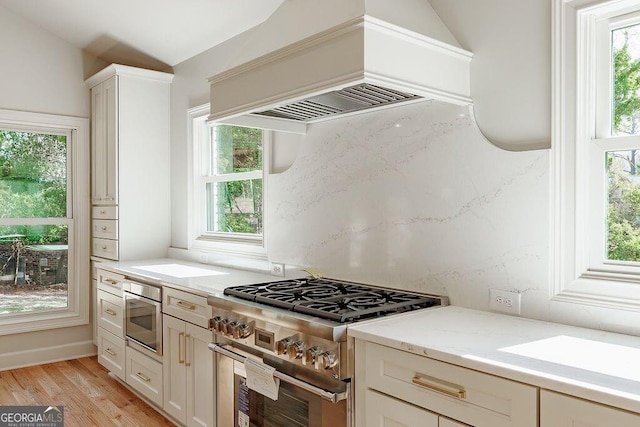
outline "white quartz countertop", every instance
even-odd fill
[[[612,333],[451,306],[439,308],[423,310],[364,323],[349,327],[348,332],[351,336],[435,359],[529,384],[640,413],[640,337]]]
[[[97,267],[124,275],[132,279],[136,279],[162,286],[167,286],[189,291],[202,296],[214,296],[222,294],[226,287],[240,285],[277,281],[285,278],[268,274],[185,261],[167,258],[135,261],[117,262],[100,262]],[[306,272],[298,270],[287,271],[287,278],[308,276]]]

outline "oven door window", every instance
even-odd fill
[[[157,336],[158,338],[157,306],[156,302],[143,297],[134,296],[130,295],[126,295],[125,299],[126,305],[126,335],[143,345],[155,351],[158,347]]]
[[[278,400],[274,401],[248,388],[244,376],[235,373],[234,378],[234,398],[235,426],[240,427],[321,427],[330,426],[334,427],[345,426],[347,418],[346,407],[346,401],[331,403],[313,394],[281,381],[280,386]]]

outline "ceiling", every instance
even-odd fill
[[[128,65],[143,65],[165,68],[171,67],[263,22],[282,4],[284,0],[48,0],[44,1],[0,0],[0,5],[8,9],[72,44],[110,63],[124,63]]]

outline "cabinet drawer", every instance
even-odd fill
[[[98,289],[108,292],[119,297],[122,297],[123,285],[125,278],[124,276],[119,274],[97,268],[96,276],[97,274]]]
[[[537,427],[537,391],[534,387],[435,360],[410,353],[367,342],[364,347],[365,357],[366,386],[442,415],[479,427]]]
[[[115,335],[124,338],[124,332],[123,325],[124,321],[123,308],[123,299],[114,295],[98,289],[97,311],[98,321],[98,327],[102,328]]]
[[[118,219],[118,206],[92,206],[92,219]]]
[[[92,238],[92,252],[91,254],[95,256],[114,260],[118,260],[118,240],[113,240],[98,238]]]
[[[392,427],[402,426],[403,427],[439,427],[439,420],[437,415],[426,410],[382,394],[372,390],[368,389],[365,392],[365,402],[366,408],[365,423],[360,425],[367,426]]]
[[[135,350],[130,347],[126,347],[126,383],[159,407],[162,407],[163,400],[163,396],[162,392],[163,388],[163,367],[161,363]]]
[[[163,290],[163,312],[204,328],[209,328],[209,321],[212,317],[212,307],[208,305],[206,297],[196,295],[171,288],[164,287]]]
[[[92,237],[99,238],[114,239],[118,239],[118,224],[117,220],[98,220],[94,219],[92,222]]]
[[[110,371],[123,380],[125,380],[125,340],[112,334],[104,329],[98,328],[98,362]]]

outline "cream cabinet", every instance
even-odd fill
[[[170,241],[169,125],[170,91],[171,74],[113,64],[85,81],[91,89],[91,162],[92,238],[91,253],[93,257],[118,260],[164,257]]]
[[[163,320],[164,378],[164,411],[182,424],[189,426],[215,426],[215,386],[214,355],[207,345],[214,340],[213,331],[209,329],[209,317],[203,316],[211,307],[207,305],[206,298],[173,289],[164,288],[163,293],[165,314]]]
[[[125,381],[125,348],[123,303],[122,286],[125,278],[121,275],[97,268],[95,272],[96,292],[95,316],[94,321],[96,325],[96,338],[98,350],[98,362],[121,379]]]
[[[162,407],[163,397],[163,364],[145,355],[130,347],[126,347],[125,352],[125,363],[126,383],[158,407]]]
[[[581,427],[640,426],[640,413],[634,413],[588,401],[546,390],[541,390],[540,395],[540,427],[564,427],[568,426]]]
[[[538,388],[531,386],[377,344],[356,339],[356,425],[362,427],[374,425],[403,426],[463,426],[468,425],[478,427],[538,427]]]

